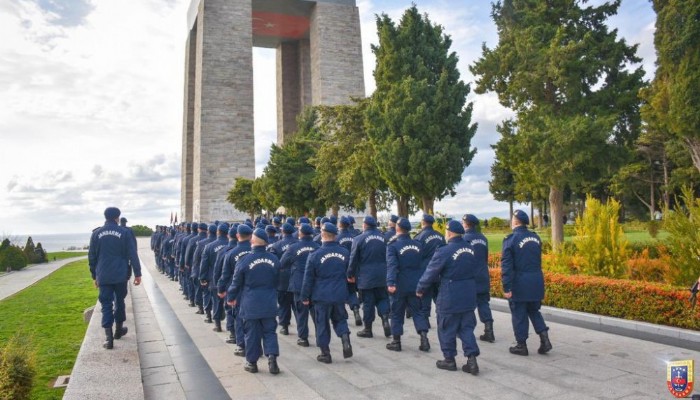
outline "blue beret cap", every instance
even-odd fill
[[[229,224],[225,222],[218,224],[218,231],[220,232],[224,232],[224,233],[228,232],[229,228]]]
[[[208,231],[211,233],[216,233],[217,231],[217,225],[213,224],[210,224],[208,227]]]
[[[281,224],[281,219],[278,217],[273,217],[272,221],[274,225],[275,224]]]
[[[392,214],[390,217],[390,221],[394,223],[396,223],[398,221],[399,217],[395,215]]]
[[[353,216],[349,216],[347,217],[350,222],[350,224],[354,224],[355,222],[355,218]]]
[[[203,230],[207,230],[208,228],[207,224],[205,223],[199,223],[198,228],[198,229]]]
[[[302,224],[304,223],[309,224],[311,223],[310,219],[306,217],[302,217],[299,219],[299,223]]]
[[[479,220],[475,215],[471,214],[465,214],[462,219],[462,220],[466,222],[470,225],[475,226],[475,225],[479,225]]]
[[[370,216],[365,216],[363,222],[365,224],[375,227],[377,226],[377,223],[374,217]]]
[[[329,222],[335,225],[337,224],[338,220],[338,219],[335,215],[331,215],[329,218]]]
[[[316,217],[315,219],[315,223],[321,223],[322,219],[322,217]]]
[[[286,223],[282,225],[282,229],[283,233],[288,234],[290,234],[294,232],[294,228],[291,224],[287,223]]]
[[[303,235],[312,235],[314,231],[313,232],[313,228],[310,224],[306,223],[302,223],[300,227],[300,231],[302,234]]]
[[[322,225],[326,223],[330,222],[330,219],[328,217],[324,217],[321,219],[321,223]]]
[[[269,240],[268,236],[264,229],[257,228],[253,233],[253,235],[265,241],[266,242],[270,241]]]
[[[428,214],[423,214],[422,220],[429,224],[433,224],[435,221],[434,217],[432,215]]]
[[[234,238],[237,232],[238,227],[236,226],[231,226],[228,232],[228,236],[232,238]]]
[[[258,222],[255,226],[256,229],[262,229],[264,230],[266,226],[266,225],[262,224],[264,223]]]
[[[104,214],[105,218],[108,220],[113,220],[119,217],[121,214],[120,210],[116,207],[109,207],[105,209]]]
[[[253,222],[248,221],[243,225],[247,225],[250,229],[251,227],[251,232],[252,234],[252,230],[254,227],[252,223]]]
[[[286,223],[290,224],[290,225],[294,226],[296,222],[294,218],[290,217],[288,217],[285,222]]]
[[[521,210],[515,210],[513,214],[516,218],[524,224],[527,225],[529,224],[529,219],[528,214]]]
[[[331,234],[336,235],[338,234],[338,231],[337,226],[329,222],[326,222],[322,227],[322,231],[324,231]]]
[[[348,217],[342,216],[339,221],[341,225],[345,226],[349,226],[350,225],[350,221]]]
[[[278,232],[277,228],[272,225],[267,225],[265,229],[267,233],[268,232],[278,233],[276,232]]]
[[[465,231],[462,225],[459,221],[455,220],[451,220],[448,224],[447,229],[449,231],[461,235],[465,233]]]
[[[246,224],[242,224],[238,226],[237,231],[238,234],[247,236],[252,234],[253,232],[252,228],[248,225]]]
[[[403,231],[410,231],[411,229],[411,225],[408,219],[404,218],[400,218],[397,222],[398,227]]]
[[[270,225],[270,223],[266,218],[263,218],[259,221],[263,224],[266,225]]]

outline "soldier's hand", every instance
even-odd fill
[[[200,280],[200,284],[203,288],[204,287],[208,286],[208,282],[205,280]]]
[[[512,298],[512,292],[504,292],[504,296],[507,300],[508,299]]]
[[[235,307],[236,305],[236,300],[231,300],[233,301],[228,301],[227,304],[232,307]]]
[[[219,298],[223,299],[224,298],[226,294],[225,292],[222,292],[217,294]]]
[[[141,277],[135,277],[134,280],[134,285],[136,286],[140,285],[141,281]]]
[[[301,302],[306,306],[307,306],[311,303],[310,302],[309,300],[305,300]]]
[[[422,298],[423,297],[423,293],[418,291],[417,290],[416,295],[418,298]]]
[[[387,289],[390,294],[394,294],[396,291],[396,286],[388,286]]]
[[[94,286],[96,288],[100,287],[99,286],[97,280],[95,280],[97,279],[93,280]]]
[[[356,282],[356,278],[354,277],[348,277],[347,280],[349,283],[354,283]]]

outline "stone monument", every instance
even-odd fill
[[[296,129],[296,116],[307,105],[325,105],[348,104],[352,97],[364,97],[364,84],[359,13],[354,0],[192,0],[188,17],[189,34],[186,40],[182,164],[181,214],[186,221],[234,220],[244,217],[226,201],[227,193],[237,177],[255,178],[253,82],[252,47],[276,48],[277,116],[277,142],[281,145]]]

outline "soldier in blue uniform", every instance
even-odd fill
[[[337,223],[339,229],[339,233],[336,239],[340,245],[346,248],[350,253],[352,246],[352,242],[355,235],[350,230],[350,220],[346,217],[341,217]],[[360,303],[357,294],[357,287],[355,283],[348,282],[347,285],[349,294],[347,303],[353,312],[356,326],[362,326],[363,322],[359,311]]]
[[[393,351],[401,351],[401,337],[403,333],[404,317],[407,307],[412,309],[413,320],[416,331],[421,336],[419,350],[428,352],[430,347],[427,335],[429,328],[427,318],[421,309],[420,300],[416,295],[416,288],[423,271],[422,266],[421,243],[410,238],[411,223],[405,218],[400,218],[396,224],[397,232],[392,241],[387,247],[387,289],[389,293],[391,302],[391,330],[393,337],[392,342],[387,344],[386,348]]]
[[[495,340],[493,329],[493,319],[489,304],[490,298],[490,279],[488,265],[488,241],[486,237],[477,230],[479,223],[479,219],[475,216],[471,214],[465,214],[462,219],[462,223],[465,230],[464,240],[470,243],[476,255],[478,265],[475,279],[477,288],[477,308],[480,321],[484,324],[484,334],[480,336],[480,340],[493,343]]]
[[[271,245],[275,243],[278,239],[278,237],[276,236],[278,232],[277,228],[273,225],[267,225],[265,229],[266,232],[268,236],[269,241],[269,245]]]
[[[436,250],[446,244],[444,236],[433,228],[435,220],[433,216],[428,214],[424,214],[421,220],[421,231],[413,239],[421,243],[422,247],[422,268],[424,271],[432,258]],[[425,316],[429,321],[431,314],[432,301],[436,298],[439,282],[425,289],[421,302],[421,308]]]
[[[190,240],[198,235],[198,224],[193,222],[188,224],[188,233],[180,240],[178,254],[180,277],[180,282],[183,292],[185,301],[190,301],[189,292],[190,290],[189,279],[186,278],[189,270],[186,263],[186,254],[188,245]]]
[[[207,237],[207,225],[204,223],[199,223],[197,226],[198,233],[187,241],[184,261],[185,267],[185,278],[187,282],[187,293],[190,303],[189,302],[190,307],[196,307],[195,296],[195,284],[191,278],[191,274],[193,269],[193,259],[197,244],[201,240],[205,240]]]
[[[127,294],[127,287],[130,271],[130,264],[134,274],[134,285],[139,285],[141,281],[141,268],[136,248],[126,229],[117,224],[121,211],[115,207],[108,207],[104,212],[105,222],[103,226],[93,231],[90,242],[88,258],[90,271],[95,287],[99,289],[99,294],[98,298],[101,304],[102,314],[101,326],[105,329],[106,340],[102,347],[109,349],[113,349],[113,339],[119,339],[127,333],[128,328],[122,325],[126,319],[125,306],[124,300]],[[116,321],[116,328],[113,332],[113,326]]]
[[[346,275],[349,257],[349,251],[343,247],[335,240],[338,232],[337,227],[328,221],[322,227],[322,247],[309,255],[305,271],[301,294],[303,304],[307,306],[313,301],[317,345],[321,350],[321,354],[316,358],[320,362],[328,364],[332,362],[329,345],[331,336],[330,329],[330,321],[337,336],[341,338],[344,358],[348,358],[353,356],[349,335],[350,333],[347,322],[348,317],[345,305],[348,296]]]
[[[385,336],[389,337],[391,333],[389,318],[389,308],[388,295],[386,289],[386,276],[387,272],[386,259],[386,248],[385,237],[377,228],[376,220],[371,216],[365,216],[363,223],[364,232],[353,239],[347,276],[349,282],[356,283],[360,292],[363,308],[363,315],[364,329],[357,333],[358,337],[369,338],[373,337],[372,326],[375,316],[375,307],[382,321]]]
[[[174,259],[172,255],[172,250],[175,239],[176,232],[175,228],[169,228],[169,235],[163,239],[162,243],[161,252],[163,261],[167,274],[172,281],[174,278]]]
[[[279,271],[278,290],[278,322],[281,327],[280,334],[285,335],[290,334],[288,329],[292,316],[292,307],[294,300],[294,296],[292,292],[288,290],[289,284],[290,270],[285,268]],[[268,246],[268,251],[273,254],[280,260],[287,250],[297,239],[293,236],[294,230],[293,226],[285,223],[282,227],[283,236],[280,240],[273,244]]]
[[[358,236],[362,233],[359,229],[356,229],[354,225],[355,225],[356,222],[354,217],[350,215],[347,217],[350,222],[349,229],[352,232],[353,236],[353,237]]]
[[[231,284],[237,263],[245,256],[251,253],[252,250],[250,241],[253,231],[248,224],[242,224],[237,227],[237,237],[238,241],[237,246],[226,254],[222,264],[221,278],[217,282],[218,293],[219,298],[224,299],[228,288]],[[231,333],[227,343],[233,344],[237,344],[234,354],[238,356],[245,356],[245,345],[243,319],[239,311],[239,306],[231,306],[227,304],[226,310],[227,330]]]
[[[236,247],[238,242],[236,236],[238,224],[234,224],[228,229],[227,236],[228,241],[226,245],[216,253],[216,258],[214,262],[213,273],[211,279],[207,286],[212,290],[213,306],[212,315],[215,325],[213,329],[216,332],[222,332],[221,321],[225,318],[227,305],[219,296],[218,283],[221,277],[223,268],[223,264],[227,254]],[[229,339],[227,339],[227,343],[235,344],[235,332],[227,326],[227,329],[230,333]]]
[[[541,267],[541,241],[538,235],[527,228],[529,221],[528,214],[520,210],[515,210],[511,222],[513,233],[505,237],[503,242],[501,266],[504,297],[509,300],[512,317],[512,323],[517,344],[508,350],[513,354],[527,356],[528,350],[526,345],[529,327],[528,318],[540,338],[540,346],[537,353],[544,354],[551,350],[552,346],[548,336],[548,329],[540,312],[541,302],[544,297],[544,279]]]
[[[319,224],[319,228],[316,234],[313,239],[316,243],[320,245],[322,244],[321,237],[321,227],[326,223],[330,222],[330,219],[327,217],[322,217]]]
[[[419,282],[416,291],[419,297],[435,282],[440,282],[437,301],[437,310],[438,338],[444,359],[436,362],[437,368],[453,371],[457,370],[455,358],[457,354],[456,339],[459,336],[464,354],[467,358],[467,363],[462,366],[463,371],[474,375],[478,374],[479,370],[476,358],[479,354],[479,350],[474,334],[476,319],[474,311],[476,307],[476,290],[475,275],[477,267],[475,253],[470,244],[463,240],[464,229],[458,221],[450,220],[447,227],[447,245],[437,249]]]
[[[399,218],[398,216],[392,214],[390,217],[388,224],[388,228],[386,232],[384,234],[387,244],[388,243],[390,239],[396,235],[396,224]]]
[[[227,234],[230,226],[226,223],[221,223],[217,226],[216,239],[205,246],[201,258],[198,280],[200,284],[203,295],[203,303],[206,316],[205,323],[213,323],[212,313],[216,299],[218,299],[217,293],[214,281],[214,270],[217,253],[227,246],[228,242]],[[219,320],[219,331],[221,331],[220,326]]]
[[[238,262],[227,296],[228,304],[232,306],[236,305],[240,296],[240,312],[244,321],[246,363],[244,369],[252,373],[258,372],[257,362],[263,353],[268,358],[269,372],[276,375],[280,372],[277,363],[279,348],[276,331],[277,298],[277,287],[279,271],[279,260],[275,255],[266,251],[267,241],[267,235],[263,229],[255,229],[252,240],[252,252]]]
[[[310,306],[302,303],[301,292],[307,259],[309,254],[317,250],[320,246],[313,241],[313,229],[309,223],[301,223],[299,230],[299,240],[291,245],[285,252],[280,261],[281,266],[281,270],[289,270],[290,272],[288,291],[293,293],[294,299],[293,309],[295,317],[297,329],[297,345],[304,347],[309,347],[308,336],[308,322],[310,310]]]
[[[199,309],[195,313],[204,315],[204,288],[200,285],[199,272],[200,272],[202,255],[206,246],[210,243],[215,241],[217,228],[215,224],[209,224],[207,230],[208,234],[206,238],[197,242],[193,257],[192,268],[190,277],[195,288],[195,303]]]

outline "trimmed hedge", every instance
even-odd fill
[[[668,285],[619,279],[613,279],[580,275],[568,275],[545,271],[545,298],[542,304],[554,307],[625,319],[695,330],[700,330],[700,306],[691,311],[689,300],[690,292],[686,289],[681,289]],[[500,268],[490,268],[491,286],[491,296],[503,298]]]

